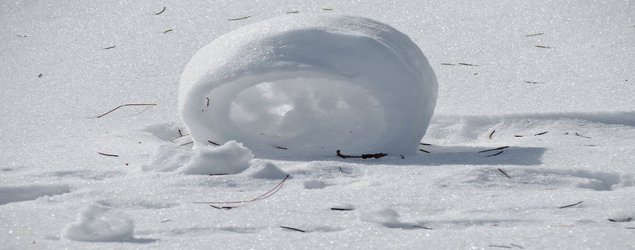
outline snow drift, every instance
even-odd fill
[[[197,147],[234,140],[241,142],[257,155],[334,155],[337,148],[348,154],[374,153],[403,154],[414,153],[427,128],[435,107],[437,95],[437,78],[423,53],[406,35],[383,23],[360,17],[332,15],[293,15],[274,18],[240,28],[218,38],[197,52],[185,68],[180,82],[179,115],[188,128]]]

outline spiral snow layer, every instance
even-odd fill
[[[414,153],[427,128],[435,107],[438,87],[435,75],[423,53],[406,35],[387,25],[367,18],[335,15],[290,15],[266,20],[237,29],[218,38],[197,52],[186,66],[180,82],[179,111],[181,118],[190,131],[196,147],[223,143],[230,140],[237,140],[252,150],[256,156],[315,156],[334,155],[338,149],[347,154],[385,153],[394,155]]]

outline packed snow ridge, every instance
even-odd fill
[[[438,87],[436,77],[425,56],[418,47],[408,36],[385,24],[365,18],[335,15],[294,15],[274,18],[240,28],[218,38],[198,51],[187,65],[180,81],[179,110],[181,118],[190,131],[196,148],[223,144],[234,139],[252,150],[256,156],[332,156],[338,149],[347,154],[384,153],[396,155],[414,153],[427,128],[435,107]]]

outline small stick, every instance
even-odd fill
[[[170,222],[173,220],[169,219],[168,220],[164,220],[159,223],[162,223]]]
[[[252,17],[250,16],[242,16],[244,17],[232,18],[226,19],[229,21],[237,21],[246,19]]]
[[[347,155],[341,154],[341,152],[340,150],[336,150],[336,155],[341,158],[345,159],[348,158],[359,158],[364,159],[373,158],[378,159],[388,155],[384,153],[367,154],[357,155]]]
[[[38,78],[41,78],[43,75],[41,72],[38,76]]]
[[[281,226],[279,227],[285,229],[299,232],[306,233],[306,231],[301,229],[290,227],[285,226]]]
[[[331,207],[330,210],[337,211],[352,211],[355,209],[353,208],[343,208],[335,207]]]
[[[583,203],[583,201],[578,202],[573,204],[557,207],[560,209],[567,208],[579,205]]]
[[[528,37],[543,35],[545,33],[534,33],[536,34],[531,34],[525,36]]]
[[[503,146],[501,147],[490,149],[479,151],[478,152],[478,153],[482,153],[487,152],[500,150],[505,149],[510,147],[508,146]]]
[[[163,31],[163,33],[167,33],[173,31],[173,29],[170,29]]]
[[[525,83],[534,84],[538,84],[541,82],[533,81],[524,81]]]
[[[283,150],[288,150],[288,148],[279,146],[274,146],[275,148]]]
[[[490,136],[488,136],[491,141],[493,135],[496,131],[497,130],[493,130],[489,135]]]
[[[420,145],[429,146],[432,144],[426,143],[420,143]]]
[[[423,149],[419,149],[419,151],[427,153],[429,153],[431,152]]]
[[[418,225],[414,225],[411,227],[418,228],[429,230],[433,230],[434,229],[429,227]]]
[[[478,65],[467,63],[458,63],[459,65],[468,66],[478,67]]]
[[[216,146],[220,146],[221,145],[217,143],[210,140],[208,140],[208,142]]]
[[[185,143],[178,146],[183,146],[195,143],[192,141],[187,143]]]
[[[99,152],[97,153],[104,156],[115,157],[119,157],[119,155],[114,154],[110,154]]]
[[[441,63],[441,65],[450,66],[455,66],[455,64],[451,63]]]
[[[100,118],[120,108],[128,106],[155,106],[158,104],[141,103],[135,103],[131,104],[124,104],[117,107],[103,114],[96,117],[96,118]]]
[[[294,11],[288,11],[285,13],[290,14],[295,14],[300,12],[296,10]]]
[[[522,249],[524,249],[524,247],[520,245],[514,244],[513,243],[509,245]]]
[[[489,247],[506,248],[509,249],[513,248],[511,246],[499,245],[489,245]]]
[[[633,218],[629,217],[621,219],[613,219],[609,218],[608,220],[612,222],[629,222],[633,220]]]
[[[156,13],[153,14],[155,15],[159,15],[163,13],[166,9],[165,5],[162,10]]]
[[[499,172],[501,172],[505,177],[506,175],[506,177],[511,179],[511,176],[506,173],[505,171],[500,168],[498,168]],[[501,152],[502,154],[502,151]]]
[[[229,210],[234,208],[236,207],[226,206],[221,206],[209,205],[210,207],[221,210]]]
[[[322,8],[323,11],[331,11],[334,9],[332,8]]]
[[[494,154],[486,156],[487,157],[493,157],[501,154],[505,151],[502,151],[498,152]]]
[[[103,50],[107,50],[115,48],[117,46],[112,46],[104,48],[103,49]]]
[[[24,38],[29,37],[26,35],[22,35],[18,34],[17,37]]]
[[[589,139],[591,139],[591,137],[585,136],[580,134],[576,132],[575,135],[581,137]]]
[[[540,48],[549,49],[553,48],[552,47],[541,45],[537,45],[534,47]]]
[[[548,133],[548,131],[543,131],[545,132],[541,132],[534,135],[534,136],[538,136],[543,135]]]

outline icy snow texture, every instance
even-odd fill
[[[249,168],[253,155],[251,151],[238,142],[232,140],[216,148],[209,146],[205,146],[198,148],[196,154],[188,164],[183,168],[183,173],[187,174],[200,175],[237,174]]]
[[[133,239],[134,222],[126,215],[122,213],[113,211],[104,206],[92,204],[79,214],[77,222],[70,225],[65,229],[64,236],[69,239],[79,241],[96,242],[129,241]]]
[[[197,52],[186,66],[180,82],[179,103],[180,116],[191,132],[192,137],[197,146],[210,145],[208,141],[221,142],[234,139],[243,143],[258,155],[332,155],[338,149],[350,154],[381,152],[391,154],[405,154],[414,153],[427,128],[435,107],[437,92],[436,76],[423,53],[406,35],[383,23],[360,17],[333,15],[288,15],[267,20],[240,28],[218,38]]]

